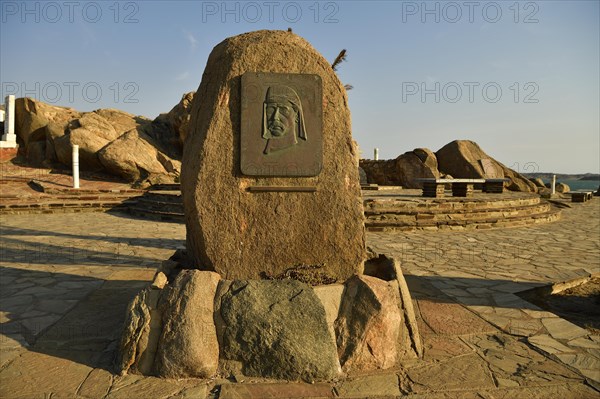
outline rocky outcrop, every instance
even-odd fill
[[[539,188],[545,188],[546,186],[542,179],[540,178],[536,178],[532,179],[528,179],[531,181]]]
[[[157,182],[172,182],[178,178],[181,167],[182,142],[186,135],[189,121],[189,109],[194,92],[185,94],[180,102],[168,113],[162,114],[154,120],[115,109],[101,109],[91,112],[79,112],[74,109],[49,105],[31,98],[20,98],[16,100],[16,133],[29,163],[33,166],[54,167],[71,167],[72,147],[77,144],[79,148],[81,170],[106,172],[131,181],[140,183]]]
[[[415,181],[418,178],[439,178],[440,174],[437,167],[437,161],[435,155],[429,149],[417,149],[412,152],[408,152],[399,156],[396,160],[396,168],[400,177],[401,185],[406,188],[422,188],[422,184]]]
[[[98,155],[99,161],[109,173],[119,176],[131,181],[137,181],[151,179],[156,176],[170,176],[175,179],[177,171],[169,172],[167,167],[173,170],[173,162],[170,157],[160,151],[159,146],[154,139],[147,135],[144,128],[137,128],[131,130],[99,150]]]
[[[283,379],[312,381],[316,379],[331,379],[339,373],[335,342],[329,331],[324,308],[311,287],[295,280],[281,281],[234,281],[221,298],[220,313],[223,321],[222,346],[224,359],[241,361],[244,375]]]
[[[456,140],[446,145],[436,152],[436,156],[440,172],[451,175],[455,178],[508,178],[509,182],[505,185],[511,191],[537,192],[536,185],[524,176],[510,169],[501,163],[492,158],[481,149],[477,143],[467,140]]]
[[[70,121],[79,118],[81,113],[71,108],[54,106],[29,98],[17,98],[15,101],[15,130],[18,137],[26,147],[27,146],[33,133],[45,128],[50,122],[64,130]],[[39,141],[43,135],[38,133],[36,141]]]
[[[557,193],[566,193],[570,191],[570,188],[567,184],[563,183],[557,183],[555,187]]]
[[[194,98],[195,92],[190,92],[183,95],[179,103],[175,106],[166,114],[161,114],[159,118],[163,117],[167,122],[178,138],[182,146],[189,132],[191,115],[190,115],[193,98]]]

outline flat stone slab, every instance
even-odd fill
[[[427,300],[417,300],[419,310],[424,320],[431,328],[435,333],[445,335],[465,335],[496,331],[496,328],[460,305],[455,303],[446,303]]]
[[[351,379],[338,384],[334,389],[338,397],[347,398],[364,398],[368,397],[372,398],[381,397],[396,397],[401,396],[399,385],[399,378],[397,374],[393,373],[384,373],[375,375],[355,377]]]
[[[255,384],[221,384],[220,389],[219,399],[275,399],[298,398],[332,398],[335,396],[331,385],[324,383],[309,384],[301,383],[289,384],[291,383],[259,383]]]
[[[481,389],[491,388],[495,386],[487,365],[476,353],[449,359],[446,361],[427,366],[408,369],[406,372],[409,378],[416,384],[412,386],[412,390],[417,393],[422,393],[432,391],[446,391],[472,389],[476,388]]]
[[[572,349],[562,344],[554,339],[549,335],[542,334],[534,336],[528,338],[528,342],[543,351],[550,354],[565,353],[573,352]]]
[[[589,333],[584,329],[580,327],[561,318],[544,318],[541,319],[543,326],[547,329],[549,334],[554,338],[559,339],[564,339],[569,340],[588,335]]]

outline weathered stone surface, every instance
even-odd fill
[[[570,191],[570,188],[567,184],[563,183],[557,183],[555,187],[557,193],[566,193]]]
[[[176,105],[166,114],[159,116],[159,118],[164,115],[165,120],[169,123],[171,127],[179,139],[182,145],[189,133],[189,125],[191,118],[190,112],[192,108],[192,104],[195,92],[184,93],[180,102]]]
[[[210,272],[194,270],[183,270],[177,277],[171,286],[166,289],[160,305],[163,321],[163,327],[156,357],[156,367],[159,375],[172,378],[181,377],[193,377],[208,378],[214,376],[217,370],[219,355],[219,345],[213,318],[215,295],[220,278],[218,274]]]
[[[59,162],[65,166],[71,167],[72,145],[80,146],[80,168],[84,170],[103,171],[107,162],[106,172],[132,180],[148,176],[157,181],[161,175],[165,181],[172,182],[174,176],[178,176],[180,171],[181,146],[180,131],[186,129],[185,124],[189,116],[189,95],[186,95],[180,104],[168,114],[163,114],[153,121],[141,116],[137,116],[114,109],[101,109],[91,112],[78,112],[72,108],[57,107],[29,98],[20,98],[16,100],[16,127],[17,135],[24,144],[23,148],[29,163],[35,166],[51,167],[54,162]],[[123,143],[116,140],[127,132],[136,131],[141,134],[128,136],[126,141],[127,151],[116,151]],[[110,144],[116,144],[111,149],[111,155],[105,155],[105,162],[99,159],[99,152]]]
[[[159,175],[167,175],[168,173],[158,159],[159,152],[157,143],[141,129],[137,128],[129,131],[107,145],[98,154],[99,160],[106,169],[111,173],[122,177],[131,181],[136,181],[154,174]],[[169,157],[164,155],[165,159]]]
[[[546,187],[545,184],[542,179],[538,177],[538,178],[529,179],[536,185],[536,186],[540,188],[544,188]]]
[[[493,159],[482,150],[477,143],[467,140],[456,140],[441,148],[436,153],[439,171],[445,174],[449,174],[456,178],[507,178],[511,180],[505,186],[510,190],[514,191],[537,192],[536,185],[520,174],[508,168],[501,163]]]
[[[365,171],[369,183],[387,186],[400,186],[401,184],[400,177],[397,170],[395,159],[389,160],[375,160],[361,159],[359,163],[360,167]]]
[[[63,127],[66,127],[69,121],[79,117],[80,113],[71,108],[53,106],[34,99],[25,97],[15,99],[15,127],[16,133],[21,140],[27,145],[31,134],[37,130],[43,128],[51,122]]]
[[[345,89],[326,60],[303,39],[289,32],[277,31],[257,31],[229,38],[214,48],[209,58],[200,87],[193,101],[190,135],[186,141],[181,179],[187,230],[187,247],[199,268],[216,271],[228,279],[259,278],[262,272],[276,276],[289,268],[300,265],[324,265],[324,271],[339,281],[345,280],[359,269],[365,256],[365,238],[358,172],[357,150],[351,136],[350,120]],[[284,177],[252,178],[240,175],[240,76],[247,71],[318,74],[323,82],[323,167],[319,176],[298,178]],[[317,188],[315,193],[285,192],[252,193],[247,190],[249,186],[305,186]]]
[[[414,383],[411,387],[413,392],[418,393],[422,393],[430,391],[444,391],[457,390],[494,388],[494,382],[488,370],[488,365],[475,354],[455,357],[443,362],[407,370],[407,374]]]
[[[127,315],[121,340],[119,352],[120,357],[116,364],[118,373],[125,374],[130,370],[144,374],[148,374],[152,372],[158,343],[162,328],[161,314],[157,311],[158,301],[162,291],[150,288],[147,288],[143,290],[132,300],[127,309]]]
[[[381,374],[358,377],[344,381],[337,385],[336,390],[338,397],[345,398],[372,398],[383,397],[387,398],[392,397],[396,398],[401,396],[399,385],[399,377],[394,373],[387,373],[385,374]]]
[[[338,316],[342,298],[345,287],[341,284],[332,284],[330,285],[325,285],[314,287],[313,290],[321,302],[325,310],[327,323],[333,333],[333,325]]]
[[[369,184],[368,182],[368,178],[363,168],[359,166],[358,170],[359,172],[359,177],[360,183],[361,185],[365,185]]]
[[[364,266],[364,274],[370,276],[376,277],[386,281],[396,281],[400,296],[398,305],[401,309],[403,313],[403,325],[401,328],[407,329],[401,334],[401,339],[399,345],[400,350],[399,354],[399,358],[406,358],[421,357],[423,354],[423,348],[419,331],[412,298],[402,271],[400,263],[397,259],[389,257],[383,254],[377,254],[371,250],[369,257]]]
[[[358,371],[389,368],[395,366],[399,358],[399,348],[404,332],[398,285],[395,281],[389,282],[370,276],[362,275],[353,277],[346,282],[346,288],[340,310],[339,316],[335,323],[335,328],[337,339],[338,355],[342,366],[345,371]]]
[[[577,381],[582,378],[564,366],[542,355],[529,347],[524,343],[511,336],[502,334],[495,334],[486,336],[471,336],[461,338],[476,351],[487,364],[489,369],[497,380],[501,379],[506,381],[504,386],[509,386],[509,380],[521,386],[543,384],[550,380],[556,383]]]
[[[452,302],[446,303],[435,300],[421,299],[417,301],[421,316],[426,323],[438,334],[459,335],[480,333],[497,331],[496,328],[480,318],[460,305]]]
[[[431,151],[427,152],[423,149],[419,149],[419,155],[415,152],[408,152],[399,156],[396,160],[396,165],[400,177],[401,185],[406,188],[422,188],[422,183],[418,183],[413,180],[420,178],[439,178],[440,175],[437,169],[437,160]]]
[[[97,135],[92,131],[82,127],[70,131],[70,133],[62,136],[54,140],[55,151],[59,162],[66,166],[72,165],[72,151],[73,145],[79,145],[79,154],[80,168],[83,170],[91,170],[93,171],[102,169],[102,165],[98,158],[98,152],[110,142],[105,138]]]
[[[113,139],[120,136],[126,132],[139,126],[148,124],[152,121],[144,117],[138,116],[116,109],[99,109],[92,112],[104,119],[113,127],[116,135]]]
[[[220,302],[220,313],[223,325],[218,329],[224,331],[221,343],[222,355],[224,359],[242,361],[244,375],[294,380],[302,379],[308,381],[333,378],[339,371],[335,343],[328,330],[325,309],[310,286],[295,280],[269,281],[242,281],[238,280],[233,282],[222,296]]]
[[[50,394],[57,397],[74,397],[77,390],[92,370],[89,366],[73,361],[68,357],[60,357],[58,353],[54,356],[28,351],[17,358],[0,372],[0,398],[15,398],[24,399],[29,398],[44,397],[43,393]]]
[[[308,384],[300,383],[293,384],[283,383],[261,383],[257,384],[222,384],[218,399],[279,399],[302,398],[331,398],[335,397],[332,389],[330,385],[325,383]]]

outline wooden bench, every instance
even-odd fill
[[[414,181],[423,183],[423,197],[441,198],[444,196],[445,184],[451,184],[452,195],[456,197],[472,197],[474,186],[476,184],[483,184],[483,192],[490,193],[503,193],[504,182],[510,180],[505,178],[483,179],[447,179],[425,178],[419,178]]]
[[[571,195],[572,202],[585,202],[592,199],[593,197],[593,191],[573,191],[571,192],[567,193]]]

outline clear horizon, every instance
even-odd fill
[[[519,172],[580,174],[600,172],[600,10],[598,1],[521,1],[517,2],[309,1],[238,2],[190,1],[77,1],[73,2],[3,1],[0,5],[0,95],[30,96],[54,105],[71,107],[83,112],[110,107],[153,118],[176,105],[184,93],[197,90],[211,49],[228,37],[253,30],[290,28],[308,41],[331,63],[342,49],[348,50],[348,59],[337,70],[342,82],[354,86],[348,93],[353,126],[353,136],[361,148],[363,158],[373,158],[373,148],[379,148],[381,159],[389,159],[422,146],[435,151],[455,139],[475,140],[490,156]]]

